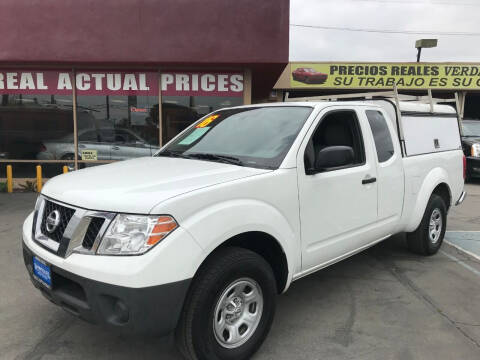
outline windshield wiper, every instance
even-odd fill
[[[186,159],[190,158],[189,156],[182,153],[169,150],[163,150],[163,151],[157,154],[156,156],[166,156],[171,157],[188,158]]]
[[[170,150],[165,150],[157,154],[157,156],[180,157],[178,158],[193,159],[210,160],[217,161],[237,165],[242,166],[244,165],[242,161],[235,157],[225,155],[208,153],[188,153],[188,154]]]
[[[200,159],[217,161],[242,166],[244,165],[242,161],[238,158],[230,156],[218,154],[206,153],[190,153],[185,155],[188,156],[186,157]]]

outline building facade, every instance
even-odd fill
[[[70,0],[42,2],[30,0],[3,0],[0,5],[4,20],[0,24],[0,33],[9,35],[0,37],[0,171],[4,174],[6,164],[12,164],[15,177],[33,177],[35,164],[42,164],[47,177],[59,174],[63,165],[78,168],[151,154],[197,119],[218,108],[246,104],[266,98],[288,61],[289,0],[276,0],[231,2],[220,0],[169,0],[153,1],[131,0],[76,1]]]

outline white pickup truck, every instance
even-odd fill
[[[286,291],[292,282],[361,251],[397,233],[407,232],[408,247],[417,254],[431,255],[437,252],[443,241],[449,207],[463,202],[465,165],[455,110],[449,106],[402,103],[396,108],[390,101],[340,102],[300,102],[252,105],[219,110],[199,120],[167,144],[153,157],[141,158],[85,169],[56,177],[48,181],[23,226],[24,260],[33,283],[49,300],[84,320],[128,331],[166,334],[175,330],[179,350],[187,359],[249,359],[265,339],[273,320],[277,294]]]

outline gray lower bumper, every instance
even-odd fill
[[[175,329],[191,279],[178,282],[144,288],[129,288],[103,283],[78,276],[55,266],[51,266],[53,284],[51,289],[46,288],[33,277],[32,257],[34,254],[24,245],[23,250],[24,261],[33,283],[42,293],[48,299],[70,313],[89,322],[102,325],[119,330],[126,333],[134,333],[154,335],[166,335]]]

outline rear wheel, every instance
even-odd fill
[[[249,359],[261,345],[269,330],[273,320],[276,302],[276,284],[273,272],[269,264],[259,255],[249,250],[231,247],[219,250],[204,266],[194,281],[187,297],[181,317],[176,332],[176,340],[178,348],[186,359],[233,360]]]
[[[445,202],[442,197],[436,194],[432,194],[427,205],[424,215],[420,224],[414,232],[407,234],[408,247],[412,252],[423,255],[433,255],[440,249],[445,233],[447,221],[447,214]]]

